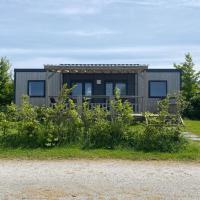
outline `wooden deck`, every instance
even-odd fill
[[[92,108],[98,105],[99,105],[103,108],[108,109],[110,109],[110,101],[114,99],[114,96],[98,95],[93,95],[91,96],[70,96],[70,99],[74,100],[74,102],[78,105],[83,105],[81,104],[85,101],[87,101],[90,107]],[[134,112],[139,114],[146,111],[144,102],[144,98],[142,97],[137,96],[123,95],[125,96],[120,96],[123,102],[128,101],[133,109]],[[57,100],[57,96],[55,97],[53,97],[55,100],[56,102]],[[49,98],[53,98],[51,97],[53,96],[49,97]]]

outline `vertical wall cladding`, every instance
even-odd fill
[[[65,73],[67,74],[63,74],[63,83],[67,83],[70,86],[72,86],[73,82],[79,82],[77,81],[88,82],[92,82],[93,88],[93,95],[105,95],[105,83],[108,82],[125,82],[127,85],[127,95],[135,95],[135,74],[82,74],[74,73],[76,74],[70,73]],[[97,80],[101,80],[101,84],[97,84]]]
[[[47,84],[46,78],[46,74],[45,70],[25,70],[21,69],[19,70],[15,70],[15,103],[18,105],[20,105],[22,96],[28,94],[28,81],[31,80],[45,80]],[[49,82],[48,92],[49,96],[58,96],[58,95],[60,91],[60,74],[58,73],[53,72],[49,72],[49,79],[48,84]],[[30,99],[30,103],[34,105],[39,105],[37,106],[45,105],[45,98],[47,97],[31,97]],[[46,90],[45,93],[47,94]]]
[[[152,69],[147,71],[147,83],[151,80],[166,80],[167,82],[167,93],[170,94],[174,94],[180,91],[181,84],[180,79],[181,74],[180,71],[176,70],[155,70]],[[158,100],[161,100],[158,98],[149,98],[148,94],[149,90],[148,92],[149,89],[147,89],[145,93],[146,93],[145,95],[147,99],[147,110],[151,112],[156,112],[157,110],[157,104]],[[139,96],[142,96],[143,94],[143,90],[146,86],[148,88],[148,85],[144,86],[144,78],[142,74],[139,74],[139,85],[138,90]]]
[[[48,75],[49,81],[49,88],[48,86],[49,92],[49,96],[55,96],[55,97],[59,96],[61,87],[61,75],[63,74],[54,72],[49,72],[49,77]]]

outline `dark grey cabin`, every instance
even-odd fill
[[[118,88],[122,99],[127,100],[133,105],[134,111],[138,113],[146,111],[156,112],[157,108],[157,102],[169,94],[175,94],[180,91],[181,83],[181,71],[174,69],[148,69],[148,65],[128,64],[63,64],[59,65],[44,65],[44,69],[15,69],[14,73],[15,75],[15,104],[20,105],[22,96],[27,94],[30,98],[30,102],[34,105],[42,106],[43,105],[50,106],[52,98],[56,100],[64,83],[67,83],[68,86],[76,85],[73,90],[71,96],[77,103],[81,103],[84,97],[90,98],[90,104],[93,105],[99,104],[106,107],[108,106],[110,100],[113,96],[115,88]]]

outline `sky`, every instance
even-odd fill
[[[186,53],[190,52],[196,65],[196,69],[200,71],[200,0],[0,0],[0,57],[5,56],[11,61],[12,68],[42,68],[44,64],[88,64],[112,64],[148,64],[150,68],[172,68],[174,63],[180,63],[184,61],[184,57]]]

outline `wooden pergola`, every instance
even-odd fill
[[[107,74],[113,73],[112,74],[118,73],[125,74],[129,73],[136,74],[136,93],[138,97],[138,74],[142,75],[143,86],[142,90],[143,96],[143,104],[141,110],[145,111],[147,107],[147,97],[148,91],[147,73],[148,65],[142,64],[61,64],[57,65],[51,64],[47,64],[43,66],[46,71],[46,93],[47,91],[46,98],[46,105],[48,105],[49,97],[48,92],[49,84],[48,82],[49,72],[61,73],[61,84],[62,82],[62,74],[67,73],[85,73],[92,74],[96,73]]]
[[[65,73],[139,73],[144,72],[147,68],[148,70],[148,65],[132,64],[66,64],[52,65],[46,64],[48,65],[44,65],[44,67],[47,71],[51,71]]]

